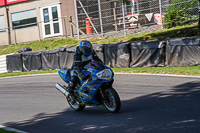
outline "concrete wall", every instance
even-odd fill
[[[0,32],[0,46],[7,45],[8,45],[8,31],[7,28],[5,32]],[[7,17],[6,19],[7,15],[6,17],[6,11],[5,7],[0,7],[0,15],[4,15],[5,23],[6,28],[7,26]]]
[[[8,32],[0,32],[0,46],[8,45]]]
[[[15,44],[15,41],[18,43],[33,41],[40,40],[40,36],[38,30],[39,30],[37,26],[33,26],[33,27],[24,28],[20,29],[18,29],[12,32],[15,32],[16,37],[15,38],[13,34],[12,33],[12,37],[14,40],[12,40],[12,42],[14,41]]]
[[[37,22],[41,22],[40,8],[41,7],[56,4],[60,3],[60,0],[32,0],[28,1],[15,4],[10,5],[8,6],[9,10],[10,26],[12,26],[12,23],[11,14],[17,12],[23,11],[25,10],[36,9],[37,15]],[[27,42],[32,41],[36,41],[42,39],[42,32],[41,23],[37,26],[34,26],[26,28],[17,29],[15,30],[11,29],[11,44]],[[8,33],[6,32],[0,32],[0,46],[4,45],[8,45]],[[7,24],[6,13],[5,7],[0,7],[0,15],[4,15],[5,17],[6,28],[7,26],[8,28]],[[63,16],[62,13],[61,16]]]
[[[66,28],[66,32],[64,31],[65,36],[67,32],[68,37],[70,34],[71,36],[70,32],[70,28],[69,17],[72,16],[72,21],[75,25],[76,23],[76,18],[75,11],[74,0],[60,0],[61,4],[61,12],[62,16],[65,16],[66,17],[65,20],[66,23],[63,23],[63,28],[67,27]],[[77,33],[76,27],[73,27],[74,31],[74,34],[78,34]]]

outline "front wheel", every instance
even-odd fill
[[[82,111],[85,107],[85,105],[82,105],[77,101],[72,100],[71,96],[67,96],[66,98],[68,102],[68,103],[72,109],[74,109],[76,111]]]
[[[104,104],[108,111],[109,110],[111,112],[115,113],[119,111],[121,107],[121,102],[118,94],[115,90],[114,88],[109,88],[105,90],[104,93],[105,100]]]

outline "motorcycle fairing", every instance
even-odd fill
[[[110,69],[111,72],[112,70],[106,66],[105,67],[103,70],[95,70],[91,68],[90,67],[87,71],[83,71],[84,74],[88,73],[88,71],[91,72],[92,82],[90,83],[84,83],[86,82],[81,83],[82,85],[79,90],[79,92],[78,92],[83,101],[87,104],[94,104],[99,105],[102,104],[98,102],[95,98],[98,91],[101,85],[106,82],[111,82],[109,81],[113,80],[114,76],[113,71],[111,74],[113,75],[109,77],[111,78],[100,79],[100,81],[96,74],[107,69]]]
[[[80,96],[81,96],[83,101],[88,104],[93,104],[100,105],[100,103],[96,100],[93,98],[95,97],[97,92],[98,92],[99,88],[100,87],[102,83],[95,83],[97,84],[91,83],[83,83],[79,90],[79,92],[78,92]]]
[[[60,69],[62,70],[58,70],[58,72],[61,78],[67,83],[69,83],[71,75],[70,74],[70,69]]]

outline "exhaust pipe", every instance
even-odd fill
[[[67,97],[69,94],[69,92],[64,89],[58,82],[55,86],[57,90],[58,90]]]

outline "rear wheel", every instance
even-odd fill
[[[115,90],[114,88],[109,88],[105,90],[104,93],[105,100],[104,104],[107,109],[108,111],[109,109],[109,111],[114,113],[119,111],[121,107],[121,102],[118,94]]]
[[[72,109],[74,109],[76,111],[82,111],[85,107],[85,105],[81,105],[79,102],[72,99],[71,96],[67,96],[66,98],[68,102],[68,103]]]

